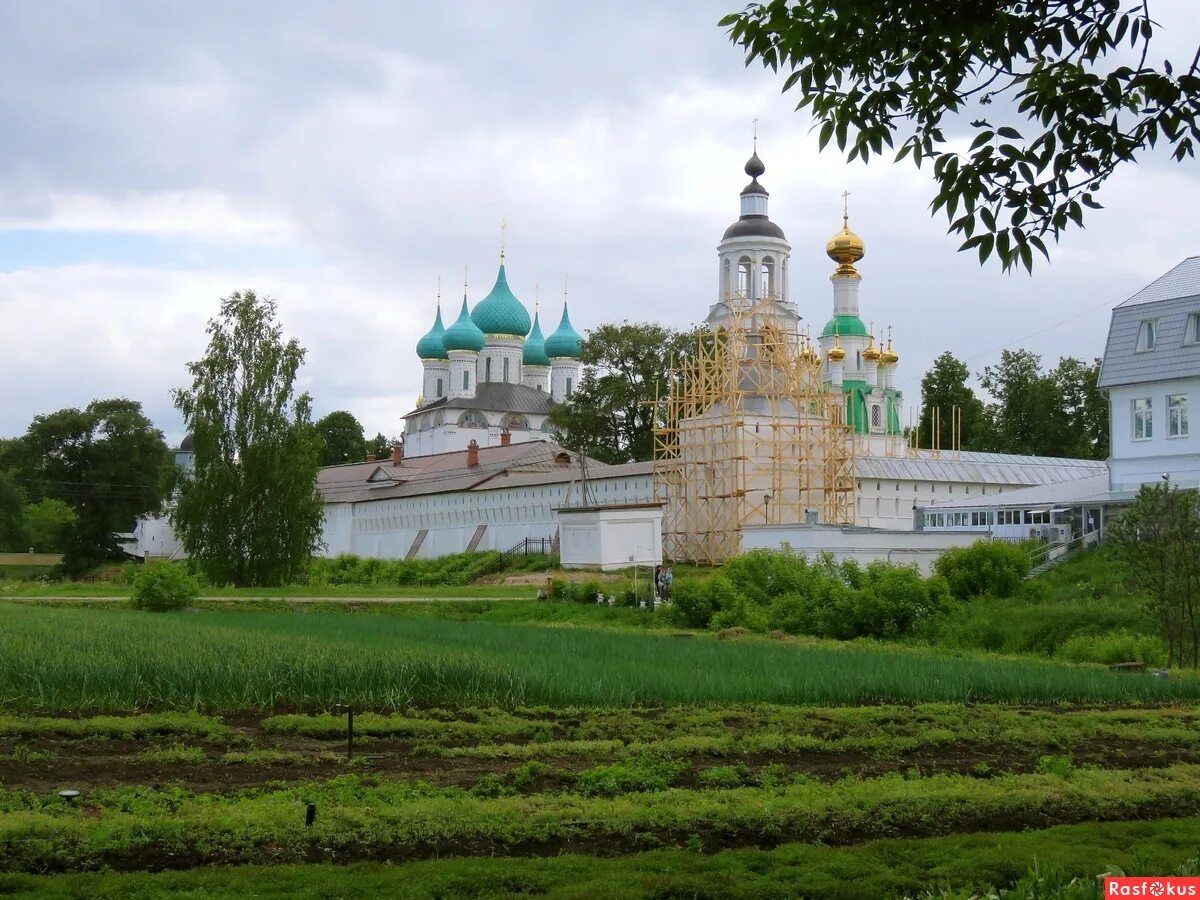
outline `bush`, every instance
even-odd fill
[[[1030,568],[1029,554],[1022,547],[1001,541],[981,541],[966,547],[951,548],[941,555],[935,564],[935,572],[946,580],[952,595],[957,599],[966,600],[986,594],[1001,598],[1012,596],[1020,587]]]
[[[672,593],[671,602],[679,619],[685,624],[697,628],[707,628],[719,607],[711,595],[709,582],[694,580],[682,581],[676,581]]]
[[[628,793],[667,790],[677,778],[690,768],[690,764],[685,760],[642,754],[614,764],[599,766],[576,775],[575,790],[587,796],[616,796]]]
[[[309,561],[307,570],[309,584],[315,586],[340,585],[453,586],[470,584],[479,578],[502,571],[506,567],[497,551],[454,554],[433,559],[389,560],[344,554],[331,559],[316,557]],[[511,558],[509,568],[524,571],[546,564],[549,558],[542,556],[534,560],[518,557]]]
[[[755,549],[737,558],[724,567],[723,574],[738,593],[750,600],[764,606],[770,605],[776,597],[805,591],[812,577],[810,565],[804,557],[784,550]]]
[[[189,574],[183,566],[168,562],[145,564],[133,580],[133,604],[135,608],[159,612],[180,609],[195,601],[200,596],[200,586],[196,579]]]
[[[1103,635],[1076,635],[1068,640],[1058,649],[1056,656],[1072,662],[1090,662],[1110,665],[1118,663],[1134,661],[1154,666],[1164,665],[1167,658],[1166,647],[1160,638],[1148,635],[1134,634],[1123,629]]]

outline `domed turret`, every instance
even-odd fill
[[[439,303],[434,324],[430,331],[419,340],[416,347],[418,357],[423,360],[444,360],[449,358],[443,340],[445,329],[443,324]]]
[[[446,351],[460,350],[477,352],[483,349],[485,342],[484,334],[472,319],[465,295],[459,317],[450,328],[445,330],[443,337],[443,345]]]
[[[545,341],[544,348],[546,356],[552,359],[557,358],[581,359],[581,352],[582,338],[575,330],[570,322],[567,304],[564,300],[564,307],[562,317],[558,327]]]
[[[844,211],[843,228],[828,240],[826,247],[827,255],[839,265],[834,275],[859,275],[854,264],[865,256],[865,247],[862,238],[848,228],[848,211]]]
[[[870,334],[870,340],[867,348],[863,350],[863,359],[869,361],[875,361],[879,360],[881,355],[879,350],[874,343],[874,336]]]
[[[489,294],[477,304],[471,314],[472,320],[485,335],[498,335],[524,338],[530,330],[531,322],[526,309],[511,291],[506,279],[505,267],[502,261],[499,269],[495,285]]]
[[[765,173],[765,166],[755,150],[745,165],[744,170],[751,180],[741,192],[740,208],[741,212],[740,218],[726,229],[722,239],[749,237],[766,237],[786,240],[784,233],[780,227],[768,218],[768,192],[757,179]]]
[[[529,366],[550,366],[551,362],[545,348],[545,339],[540,328],[539,315],[536,311],[532,328],[524,343],[523,352],[523,364]]]
[[[866,325],[858,315],[834,315],[823,328],[821,336],[826,337],[836,335],[857,336],[866,337],[869,333]]]

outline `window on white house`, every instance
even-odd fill
[[[1140,398],[1132,401],[1133,405],[1133,440],[1148,440],[1153,438],[1152,402],[1150,398]]]
[[[1186,394],[1167,395],[1168,421],[1168,437],[1182,437],[1189,435],[1188,414],[1188,399]]]
[[[1196,312],[1189,316],[1185,333],[1184,344],[1195,344],[1200,343],[1200,312]]]
[[[1143,320],[1139,327],[1137,345],[1136,349],[1139,351],[1146,351],[1154,349],[1156,343],[1157,331],[1157,319]]]

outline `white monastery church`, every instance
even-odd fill
[[[581,508],[606,510],[615,532],[640,535],[619,551],[640,562],[661,558],[662,539],[632,525],[636,510],[656,509],[659,524],[666,504],[651,461],[612,466],[579,457],[557,444],[548,417],[554,405],[567,401],[583,376],[582,338],[573,326],[565,300],[557,328],[544,337],[537,308],[532,316],[511,288],[503,251],[494,286],[473,308],[465,295],[456,320],[446,328],[439,304],[431,329],[417,343],[416,354],[424,371],[422,397],[403,417],[403,441],[389,457],[321,469],[317,486],[326,504],[323,553],[403,558],[430,557],[468,550],[506,550],[527,539],[564,540],[568,516]],[[844,423],[853,443],[851,458],[852,501],[841,522],[825,522],[809,511],[801,521],[780,521],[763,490],[761,525],[751,517],[738,525],[742,547],[790,545],[870,556],[927,563],[930,553],[978,538],[978,529],[948,528],[926,514],[930,507],[992,498],[1016,490],[1061,492],[1065,484],[1107,476],[1106,462],[911,448],[903,435],[903,394],[896,388],[899,353],[864,323],[859,303],[865,242],[849,228],[848,215],[823,250],[834,261],[829,298],[816,307],[798,301],[789,272],[790,247],[783,229],[770,219],[763,164],[755,152],[744,168],[750,180],[740,193],[740,214],[717,242],[717,298],[708,305],[706,324],[714,330],[743,310],[771,303],[771,317],[796,336],[794,352],[815,369],[826,391],[844,403]],[[574,311],[586,321],[599,322],[602,312],[578,297]],[[135,539],[130,551],[141,555],[154,552]],[[148,534],[162,528],[145,521],[138,526]],[[174,546],[168,537],[158,535],[157,546]],[[968,513],[952,522],[971,521]]]

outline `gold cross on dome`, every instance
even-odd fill
[[[754,150],[756,153],[757,141],[757,125],[759,120],[756,116],[753,120],[753,144]]]

